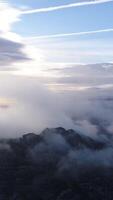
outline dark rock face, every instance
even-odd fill
[[[86,136],[81,135],[72,130],[66,130],[61,127],[54,129],[46,129],[39,135],[32,133],[25,135],[21,138],[16,139],[2,140],[0,142],[0,200],[69,200],[113,200],[113,150],[111,138],[107,143],[96,140]]]

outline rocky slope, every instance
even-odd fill
[[[41,134],[37,135],[33,133],[27,134],[20,138],[16,139],[8,139],[0,140],[0,200],[68,200],[113,200],[113,157],[112,136],[110,140],[102,141],[85,136],[77,133],[73,130],[66,130],[60,127],[55,129],[48,129],[44,130]]]

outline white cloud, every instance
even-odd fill
[[[16,33],[12,32],[12,26],[21,19],[21,13],[20,8],[16,8],[11,5],[7,3],[1,3],[0,1],[0,19],[3,19],[1,20],[0,21],[0,72],[3,72],[16,73],[18,68],[18,71],[23,71],[20,69],[24,68],[22,69],[24,70],[25,67],[28,71],[28,67],[32,69],[34,65],[37,66],[42,59],[42,56],[39,49],[35,47],[27,42],[25,43],[23,39],[23,37]],[[33,60],[32,61],[32,62],[29,61]],[[27,61],[29,62],[24,62]],[[20,64],[21,61],[21,66]],[[35,61],[35,65],[34,63]]]
[[[79,2],[63,5],[52,7],[42,8],[36,9],[26,10],[22,8],[18,8],[14,7],[11,5],[7,3],[0,2],[0,19],[3,19],[1,20],[0,21],[0,36],[1,34],[1,33],[5,33],[10,32],[13,24],[19,21],[22,15],[37,13],[44,12],[49,12],[62,9],[77,7],[89,5],[101,4],[104,3],[113,2],[113,0],[94,0],[96,1],[92,0],[94,1],[89,1]],[[57,36],[53,36],[51,37],[55,37]]]
[[[113,2],[113,0],[95,0],[91,1],[86,1],[73,3],[67,4],[62,5],[58,6],[43,8],[34,9],[22,11],[22,14],[31,14],[36,13],[49,12],[59,10],[70,8],[77,7],[86,6],[90,5],[101,4],[111,2]]]
[[[23,68],[23,73],[34,74],[39,73],[39,68],[42,68],[42,64],[44,66],[51,64],[49,63],[55,63],[57,59],[60,62],[71,62],[81,62],[87,62],[87,60],[95,57],[99,59],[103,53],[104,49],[103,51],[97,50],[94,52],[90,51],[90,48],[88,52],[82,52],[78,50],[79,47],[74,50],[71,51],[69,48],[65,48],[65,50],[56,48],[55,45],[55,40],[54,43],[54,49],[49,48],[50,44],[47,46],[43,48],[41,44],[41,46],[35,44],[36,40],[37,39],[43,39],[45,38],[50,39],[54,38],[53,39],[62,37],[77,36],[81,35],[94,34],[108,32],[113,32],[113,29],[108,29],[89,31],[83,32],[67,33],[50,35],[22,38],[21,36],[17,34],[12,32],[12,25],[20,20],[21,20],[21,16],[25,14],[31,14],[29,13],[25,13],[29,11],[22,8],[16,8],[11,5],[7,3],[0,3],[0,16],[3,20],[0,21],[0,35],[2,38],[21,43],[25,43],[26,48],[22,50],[28,54],[28,56],[29,56],[35,60],[35,62],[22,63],[21,65]],[[49,11],[48,9],[52,10],[57,9],[61,9],[70,7],[82,6],[86,4],[95,4],[102,3],[111,1],[113,0],[95,0],[97,1],[79,2],[77,3],[60,6],[48,8],[42,8],[40,11],[44,9],[44,12]],[[111,56],[112,52],[107,50],[105,53],[108,52],[109,60],[111,60]],[[90,56],[89,57],[89,52],[91,54],[91,52],[92,52],[92,56]],[[80,59],[84,57],[87,59],[84,61],[84,59]],[[61,45],[57,44],[63,48],[64,45]],[[62,59],[61,60],[60,55],[62,55]],[[70,47],[71,48],[69,44],[68,47]],[[68,49],[68,53],[67,51],[66,49]],[[92,60],[88,62],[92,62]],[[42,40],[39,41],[41,41],[43,44]],[[52,52],[52,57],[51,55]]]
[[[87,134],[92,135],[96,134],[99,129],[99,126],[110,130],[112,130],[113,120],[113,94],[112,90],[100,89],[95,89],[80,91],[70,91],[58,93],[51,91],[46,87],[36,78],[27,77],[5,76],[0,76],[0,102],[1,106],[0,111],[1,111],[0,120],[0,136],[15,136],[21,134],[25,132],[37,132],[47,127],[54,127],[61,126],[67,128],[73,128],[82,132],[86,132]],[[5,110],[1,105],[6,105]],[[4,135],[1,134],[4,133]]]
[[[1,20],[0,21],[0,30],[1,34],[3,32],[7,32],[11,30],[12,25],[16,22],[20,20],[19,18],[20,14],[20,13],[19,9],[13,7],[6,3],[2,4],[4,3],[0,3],[0,19],[3,19]]]
[[[48,38],[46,39],[53,38],[59,38],[63,37],[76,36],[88,35],[100,33],[113,32],[113,28],[108,28],[110,29],[102,29],[90,31],[80,32],[65,33],[58,34],[48,35],[37,36],[25,38],[28,40],[34,40],[40,39],[44,39]]]
[[[0,32],[8,32],[10,31],[12,26],[15,22],[19,21],[21,16],[23,15],[36,13],[45,12],[49,12],[57,10],[65,9],[70,8],[83,6],[90,5],[101,4],[111,2],[113,2],[113,0],[95,0],[91,1],[86,1],[78,2],[67,4],[62,5],[58,6],[42,8],[28,10],[24,7],[23,9],[22,7],[20,8],[13,7],[13,6],[5,2],[6,3],[0,2],[0,19],[3,19],[1,20],[0,21]]]

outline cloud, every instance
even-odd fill
[[[62,132],[58,131],[58,129],[47,129],[41,134],[40,139],[37,145],[35,143],[34,147],[28,149],[29,158],[32,163],[38,164],[38,168],[45,169],[51,167],[49,166],[55,167],[55,176],[53,177],[56,177],[61,180],[61,179],[69,182],[69,180],[79,180],[78,182],[80,181],[80,177],[85,178],[87,173],[92,172],[98,169],[99,170],[99,175],[101,174],[99,169],[105,173],[103,170],[107,169],[113,165],[113,149],[111,143],[109,147],[108,143],[106,147],[98,149],[87,148],[87,144],[92,144],[92,140],[88,137],[81,136],[82,140],[81,141],[80,136],[76,135],[76,131],[75,133],[70,131],[63,130]],[[93,142],[98,144],[98,143],[95,139]],[[71,140],[78,140],[74,142]],[[97,178],[98,174],[96,174],[96,178]],[[94,182],[94,178],[93,176],[93,180]]]
[[[0,21],[0,32],[6,32],[10,31],[11,28],[14,23],[20,20],[20,13],[19,9],[16,8],[11,6],[7,3],[4,3],[0,2],[0,19],[3,19],[1,20]]]
[[[9,71],[13,70],[13,67],[10,68],[9,65],[20,62],[24,62],[25,61],[30,60],[26,54],[24,53],[23,48],[24,50],[24,45],[21,43],[15,42],[4,38],[0,38],[0,71],[4,71],[11,70]],[[5,66],[7,67],[4,67]]]
[[[0,18],[2,19],[0,23],[0,34],[10,32],[13,24],[21,20],[21,16],[24,15],[36,13],[45,12],[50,12],[52,11],[65,9],[70,8],[84,6],[99,4],[107,3],[112,2],[113,2],[113,0],[94,0],[92,1],[85,1],[73,3],[68,4],[64,5],[57,6],[44,8],[34,9],[29,10],[25,10],[18,8],[15,7],[6,2],[5,3],[1,2],[0,3]],[[54,36],[53,36],[51,37],[56,37]]]
[[[0,36],[6,38],[7,40],[11,40],[15,42],[22,43],[22,41],[26,43],[28,47],[28,44],[32,44],[29,49],[29,58],[31,53],[32,53],[32,56],[34,54],[34,50],[30,53],[31,47],[32,46],[33,48],[31,49],[35,49],[36,49],[38,56],[36,54],[35,58],[36,62],[37,62],[35,66],[39,65],[39,61],[42,65],[46,64],[45,65],[52,61],[57,62],[58,59],[60,63],[61,62],[64,61],[65,58],[65,62],[88,62],[92,63],[93,61],[92,60],[96,58],[98,62],[103,62],[103,57],[108,62],[112,57],[112,49],[109,50],[109,51],[104,48],[103,50],[103,44],[102,46],[102,50],[100,50],[101,45],[99,46],[99,50],[97,49],[91,50],[87,48],[88,50],[89,51],[84,51],[78,47],[77,49],[76,44],[75,46],[75,51],[71,50],[71,48],[68,43],[69,48],[65,48],[63,49],[64,44],[57,46],[57,48],[54,48],[55,46],[55,40],[53,41],[54,50],[48,47],[53,43],[49,42],[47,46],[46,43],[44,49],[42,43],[42,48],[38,46],[39,44],[36,45],[36,40],[38,40],[37,42],[44,42],[40,39],[52,39],[63,37],[82,35],[89,34],[94,34],[101,33],[112,32],[113,30],[112,28],[100,30],[88,31],[84,32],[66,33],[50,35],[29,37],[23,38],[16,34],[11,32],[12,26],[13,25],[20,20],[24,12],[24,11],[19,8],[16,8],[11,5],[7,3],[6,4],[2,4],[0,3],[1,14],[1,18],[3,19],[0,32]],[[23,69],[27,69],[26,72],[27,74],[28,68],[31,69],[33,68],[31,67],[27,67],[24,64]],[[21,53],[19,59],[17,56],[17,60],[21,59],[22,61],[23,57]],[[30,71],[31,73],[35,72],[37,67],[33,67],[35,69]],[[30,65],[34,66],[34,62]],[[9,61],[10,63],[11,56],[12,56],[11,54]],[[42,59],[38,60],[39,56]],[[8,55],[4,54],[4,59],[6,55],[7,56]],[[81,50],[79,51],[78,52],[78,48]],[[81,3],[85,3],[83,2],[78,2]],[[91,49],[91,45],[89,45],[90,47]],[[13,56],[16,57],[16,55]],[[61,47],[62,49],[59,48]],[[52,55],[51,53],[52,50]],[[13,71],[13,66],[12,69]]]
[[[0,18],[3,19],[0,23],[0,71],[3,72],[12,72],[12,71],[16,73],[21,71],[25,69],[27,69],[26,71],[28,71],[28,68],[31,69],[32,67],[37,68],[34,66],[37,66],[37,63],[41,62],[43,59],[39,49],[34,47],[36,45],[29,45],[29,43],[27,41],[25,44],[24,38],[18,34],[13,32],[12,31],[12,26],[21,19],[21,13],[20,8],[17,8],[12,5],[8,3],[0,2]],[[28,61],[27,64],[25,64],[26,62],[24,61]],[[38,57],[37,55],[38,53]],[[21,66],[20,64],[21,62]]]
[[[0,104],[0,109],[8,109],[10,107],[9,104]]]
[[[25,38],[27,39],[34,40],[38,39],[42,39],[57,38],[66,37],[73,36],[77,36],[88,35],[100,33],[111,32],[113,32],[113,28],[109,28],[111,29],[103,29],[92,31],[79,32],[67,33],[58,34],[50,35],[37,36]]]
[[[49,83],[49,86],[53,86],[53,88],[57,89],[71,90],[75,91],[76,90],[89,89],[106,88],[106,89],[111,87],[112,89],[113,85],[113,64],[111,63],[101,63],[99,64],[75,64],[71,65],[71,64],[65,67],[55,68],[50,69],[46,70],[49,73],[53,73],[51,74],[56,75],[56,78],[54,78],[53,82]]]
[[[50,12],[58,10],[62,10],[64,9],[78,7],[92,5],[101,4],[111,2],[113,2],[113,0],[97,0],[93,1],[87,1],[79,2],[68,4],[57,6],[44,8],[40,8],[36,9],[26,10],[22,12],[23,15],[37,13]]]
[[[52,7],[42,8],[28,10],[17,8],[13,6],[6,2],[5,3],[1,2],[0,3],[0,18],[2,19],[0,23],[0,34],[10,32],[13,24],[21,20],[21,16],[24,15],[26,15],[36,13],[49,12],[59,10],[71,8],[83,6],[93,5],[106,3],[113,2],[113,0],[95,0],[91,1],[85,1],[73,3],[57,6]],[[58,35],[60,36],[56,35],[50,37],[63,37],[64,34],[60,34]],[[65,36],[67,35],[66,33]]]
[[[62,110],[62,107],[60,106],[60,102],[58,103],[58,99],[59,97],[50,91],[40,83],[37,79],[21,77],[5,76],[1,76],[0,81],[0,94],[1,98],[5,96],[5,99],[11,99],[15,102],[11,105],[10,109],[4,109],[0,118],[0,128],[1,138],[4,134],[4,138],[6,136],[18,136],[24,132],[37,132],[41,130],[42,130],[48,126],[51,127],[57,126],[59,125],[69,127],[67,126],[73,127],[73,124],[70,119],[66,116]],[[57,107],[56,108],[56,103],[57,103]]]
[[[113,162],[112,155],[113,157],[113,149],[111,148],[106,148],[106,149],[98,151],[93,151],[86,149],[84,149],[76,151],[70,149],[69,153],[65,156],[60,158],[58,165],[58,175],[64,175],[63,178],[67,177],[71,177],[73,180],[75,177],[76,181],[77,179],[79,180],[81,175],[83,178],[85,174],[86,175],[87,172],[97,168],[98,170],[100,166],[102,169],[112,166]]]
[[[112,103],[113,95],[112,88],[91,88],[84,90],[69,90],[69,84],[66,85],[66,90],[60,91],[60,85],[58,90],[50,90],[47,84],[48,80],[46,80],[46,86],[37,78],[23,77],[19,76],[0,76],[0,97],[7,99],[7,103],[11,98],[11,104],[9,109],[1,109],[0,124],[0,129],[1,137],[19,136],[24,133],[31,132],[39,132],[47,127],[56,127],[60,126],[68,129],[72,128],[87,135],[94,137],[101,133],[101,134],[106,131],[111,133],[113,122],[113,101]],[[75,87],[81,86],[81,82]],[[4,103],[2,100],[2,104]],[[97,72],[98,75],[98,69]]]
[[[0,121],[0,129],[1,137],[17,136],[18,135],[23,134],[23,132],[37,132],[47,127],[47,126],[51,127],[62,126],[66,128],[72,128],[86,134],[95,135],[101,130],[106,130],[111,133],[112,129],[113,119],[112,108],[112,102],[108,101],[108,98],[113,98],[112,90],[108,87],[112,82],[112,77],[113,71],[112,64],[102,64],[98,65],[77,66],[79,67],[71,66],[68,68],[63,68],[58,70],[54,73],[60,74],[60,77],[53,80],[49,82],[55,86],[55,82],[59,86],[59,90],[51,91],[48,86],[48,81],[46,79],[46,86],[42,85],[42,83],[36,79],[32,79],[23,77],[3,76],[0,77],[0,98],[4,97],[7,99],[13,99],[15,103],[5,105],[4,103],[0,105],[1,112]],[[13,64],[23,62],[29,60],[27,56],[24,52],[24,47],[25,47],[23,43],[14,41],[1,37],[0,40],[0,71],[17,70],[13,68]],[[14,12],[14,16],[8,21],[7,9],[3,11],[6,15],[6,25],[1,27],[1,36],[4,32],[9,34],[12,24],[19,20],[20,15],[21,16],[20,12]],[[105,29],[90,32],[74,33],[72,34],[90,34],[104,32],[113,31],[112,29]],[[84,87],[84,90],[70,90],[71,84],[75,87],[79,89]],[[60,89],[62,85],[66,90],[61,93]],[[96,125],[93,121],[97,121]],[[92,3],[94,4],[98,2],[97,1]],[[60,34],[61,38],[64,35]],[[101,1],[102,3],[107,1]],[[34,51],[31,52],[34,54]],[[28,64],[27,69],[28,71]]]

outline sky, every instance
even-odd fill
[[[24,0],[0,0],[0,87],[0,109],[1,113],[0,120],[0,133],[2,137],[18,135],[22,132],[37,131],[47,127],[51,127],[62,126],[66,128],[74,128],[81,132],[84,130],[89,134],[99,132],[98,124],[92,123],[90,119],[95,118],[102,122],[100,126],[112,133],[113,127],[113,117],[111,112],[113,95],[112,96],[113,82],[113,0],[61,0],[63,1],[35,0],[30,1]],[[103,115],[106,111],[106,116]]]

